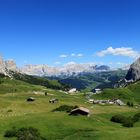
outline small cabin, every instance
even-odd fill
[[[76,93],[77,91],[77,89],[75,88],[73,88],[69,90],[68,93]]]
[[[49,100],[49,103],[58,103],[58,99],[54,99],[56,98]]]
[[[101,93],[101,89],[94,89],[94,91],[96,94],[100,94]]]
[[[89,99],[88,102],[93,104],[94,103],[94,99]]]
[[[27,98],[28,103],[29,102],[31,102],[35,101],[35,98],[34,97],[31,97]]]
[[[89,109],[82,107],[78,107],[80,108],[73,109],[70,113],[70,115],[82,115],[89,116],[90,114],[90,113]]]

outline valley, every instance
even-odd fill
[[[127,107],[128,106],[120,106],[112,105],[114,106],[102,105],[94,105],[86,103],[86,101],[83,95],[67,95],[61,92],[52,90],[47,91],[53,95],[44,96],[40,95],[35,95],[32,93],[24,93],[6,94],[0,95],[0,140],[7,140],[3,136],[6,130],[13,127],[21,128],[22,127],[27,127],[31,126],[36,128],[40,131],[43,136],[49,140],[55,140],[53,139],[60,140],[58,139],[71,140],[71,139],[78,140],[76,139],[84,140],[88,139],[88,140],[92,139],[99,140],[112,140],[112,136],[114,140],[120,139],[122,140],[127,138],[129,140],[133,139],[137,140],[140,136],[139,132],[140,122],[136,123],[133,128],[127,128],[123,127],[119,124],[117,124],[110,122],[110,118],[115,114],[131,115],[137,113],[139,109]],[[90,108],[91,115],[90,117],[82,116],[70,116],[64,112],[52,112],[52,110],[64,104],[69,105],[75,105],[87,107],[89,110]],[[59,103],[55,104],[50,104],[49,101],[52,98],[59,98]],[[35,102],[27,102],[26,100],[30,95],[36,98]],[[9,109],[12,112],[8,112]],[[16,140],[14,137],[12,140]],[[129,134],[131,130],[131,135]]]
[[[139,108],[140,98],[139,94],[140,84],[139,82],[131,85],[125,88],[113,89],[104,89],[101,94],[91,96],[90,99],[109,99],[116,98],[120,99],[126,103],[131,100],[134,104],[134,107],[113,105],[102,105],[87,103],[86,92],[81,92],[73,94],[66,94],[63,88],[57,89],[53,86],[50,88],[41,84],[43,79],[38,81],[35,77],[25,75],[13,74],[13,79],[1,75],[0,91],[0,140],[6,140],[10,138],[4,137],[5,132],[10,129],[14,127],[19,128],[26,127],[24,128],[30,127],[37,128],[43,137],[49,140],[61,140],[59,139],[68,140],[94,140],[116,140],[120,139],[123,140],[127,138],[129,140],[136,140],[140,137],[139,130],[140,126],[140,122],[135,123],[133,127],[131,128],[124,127],[120,124],[114,123],[110,121],[110,120],[113,115],[120,114],[126,116],[131,116],[139,112]],[[51,111],[57,108],[62,105],[64,105],[84,107],[90,110],[90,117],[79,115],[81,116],[70,116],[68,113],[59,111],[57,112],[53,112]],[[52,99],[58,99],[58,102],[53,104],[48,101]],[[27,102],[28,97],[32,97],[36,100],[32,102]],[[16,137],[12,137],[11,140],[16,140]],[[47,96],[44,94],[47,93]],[[35,82],[33,85],[33,81]]]
[[[4,64],[9,64],[9,63],[2,61],[3,63],[1,70],[0,79],[0,139],[3,140],[9,139],[14,140],[20,140],[17,137],[20,129],[24,129],[32,131],[38,131],[38,138],[34,140],[61,140],[59,139],[68,140],[94,140],[119,140],[117,139],[123,140],[127,138],[129,140],[137,140],[140,136],[139,132],[140,124],[139,117],[136,122],[131,122],[133,121],[132,117],[139,113],[140,109],[140,83],[138,79],[131,83],[124,78],[129,75],[130,79],[133,79],[133,75],[138,71],[133,70],[130,75],[130,70],[131,70],[134,64],[139,62],[139,60],[131,65],[129,71],[120,69],[112,71],[88,72],[83,72],[75,74],[70,75],[52,76],[47,77],[31,75],[26,74],[16,70],[12,70],[10,66]],[[72,107],[81,107],[89,111],[89,116],[79,115],[68,115],[71,114],[64,109],[71,108],[70,111],[72,111]],[[124,127],[123,124],[111,122],[111,118],[116,115],[118,116],[120,115],[126,117],[126,120],[130,120],[130,122],[127,122],[128,127]],[[93,90],[98,87],[101,91],[101,93],[95,94]],[[111,103],[117,99],[122,102],[121,104]],[[52,111],[58,108],[62,108],[57,111]],[[75,91],[71,88],[76,88],[76,93]],[[114,87],[117,83],[118,87]],[[91,102],[92,99],[95,102]],[[68,91],[72,90],[72,92]]]

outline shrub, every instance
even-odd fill
[[[120,115],[116,115],[112,117],[111,120],[113,122],[120,123],[125,127],[133,127],[134,122],[132,117],[127,117]]]
[[[28,127],[30,128],[22,128],[18,130],[17,139],[18,140],[39,140],[40,138],[40,134],[36,128]]]
[[[127,118],[121,115],[114,115],[116,116],[112,116],[111,121],[114,122],[119,123],[123,123],[125,120]]]
[[[140,119],[140,113],[138,113],[133,116],[133,120],[134,122],[138,122]]]
[[[17,140],[46,140],[46,138],[42,137],[39,132],[38,129],[31,127],[25,128],[21,128],[17,130],[14,126],[11,130],[7,130],[4,135],[4,137],[9,137],[9,138],[13,137],[17,137]]]
[[[14,127],[10,128],[12,129],[6,131],[4,135],[4,137],[10,137],[8,138],[12,137],[16,137],[17,135],[18,130]]]
[[[10,109],[6,112],[10,112],[9,113],[14,111],[11,109]]]
[[[127,117],[129,118],[126,118],[122,124],[124,127],[133,127],[134,122],[132,118],[131,117]]]
[[[133,107],[134,106],[133,102],[128,101],[127,104],[129,107]]]
[[[57,111],[64,111],[69,112],[74,109],[79,107],[77,106],[71,106],[67,105],[63,105],[59,107],[51,111],[54,111],[52,112]]]

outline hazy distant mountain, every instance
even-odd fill
[[[11,76],[10,75],[9,71],[19,72],[20,73],[29,75],[49,77],[60,77],[64,78],[65,77],[76,76],[80,74],[93,73],[101,72],[105,72],[112,71],[112,70],[109,66],[105,65],[103,65],[99,66],[92,63],[80,63],[80,64],[72,62],[68,63],[61,67],[51,67],[47,65],[25,65],[24,67],[20,67],[20,68],[16,66],[16,64],[14,60],[9,60],[5,61],[1,56],[0,59],[0,73]]]
[[[9,77],[16,78],[17,80],[21,80],[31,83],[29,82],[34,82],[31,84],[34,84],[42,82],[41,86],[42,85],[44,85],[47,83],[47,86],[50,86],[54,88],[55,87],[51,85],[53,84],[48,84],[50,82],[46,79],[47,80],[41,79],[37,79],[37,77],[32,77],[32,75],[35,76],[49,77],[49,79],[58,80],[62,83],[65,84],[67,84],[78,89],[79,90],[89,88],[87,89],[92,89],[97,86],[102,85],[104,85],[102,87],[106,86],[108,83],[109,87],[111,84],[109,83],[114,83],[116,82],[125,76],[125,71],[123,70],[111,70],[109,66],[104,65],[98,66],[94,64],[90,63],[79,64],[71,62],[61,67],[51,67],[47,65],[27,65],[21,68],[18,68],[14,60],[9,60],[5,61],[1,56],[0,58],[0,73],[5,75]],[[57,89],[60,86],[62,88],[58,83]]]
[[[100,71],[98,70],[103,71],[109,71],[110,69],[110,67],[106,65],[100,65],[102,66],[97,66],[96,68],[96,72],[97,70]]]
[[[81,64],[73,63],[69,63],[61,67],[52,67],[45,65],[27,65],[20,69],[21,72],[24,73],[28,74],[29,75],[49,76],[67,76],[76,75],[80,73],[89,72],[94,73],[92,72],[109,71],[110,69],[110,67],[108,66],[102,65],[104,66],[98,66],[94,64]]]

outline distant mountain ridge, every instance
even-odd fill
[[[22,72],[20,68],[17,67],[15,61],[13,60],[9,60],[5,61],[1,56],[0,59],[0,82],[2,81],[6,81],[3,79],[7,79],[6,82],[6,83],[10,81],[14,81],[16,80],[20,83],[21,81],[24,82],[35,85],[39,85],[49,88],[55,89],[59,89],[63,90],[70,87],[66,86],[68,85],[63,84],[56,80],[50,80],[44,77],[43,77],[28,75]],[[1,86],[3,86],[2,84]]]
[[[106,71],[110,71],[112,69],[109,66],[105,65],[98,66],[92,63],[82,63],[78,64],[78,63],[71,62],[62,66],[63,67],[52,67],[44,64],[40,65],[31,65],[33,64],[22,66],[24,67],[17,67],[16,62],[13,60],[7,60],[5,61],[1,56],[0,59],[0,73],[2,73],[10,76],[8,72],[9,70],[17,72],[24,74],[38,76],[69,76],[76,75],[80,73],[90,73]]]
[[[80,73],[88,72],[92,73],[94,72],[109,71],[110,69],[110,67],[105,65],[99,66],[98,66],[94,64],[80,64],[74,63],[70,63],[61,67],[52,67],[45,65],[27,65],[22,68],[20,68],[20,71],[23,73],[25,73],[29,75],[44,76],[69,76],[76,75]]]
[[[47,65],[27,65],[21,68],[16,67],[16,62],[13,60],[9,60],[5,61],[1,56],[0,59],[0,73],[5,75],[14,79],[24,81],[33,84],[37,84],[58,89],[61,89],[67,86],[64,85],[66,84],[79,90],[88,88],[89,90],[92,89],[97,86],[103,87],[113,87],[112,84],[125,77],[126,70],[120,69],[112,70],[109,66],[105,65],[98,66],[92,63],[85,63],[81,64],[73,63],[69,63],[61,67],[51,67]]]

